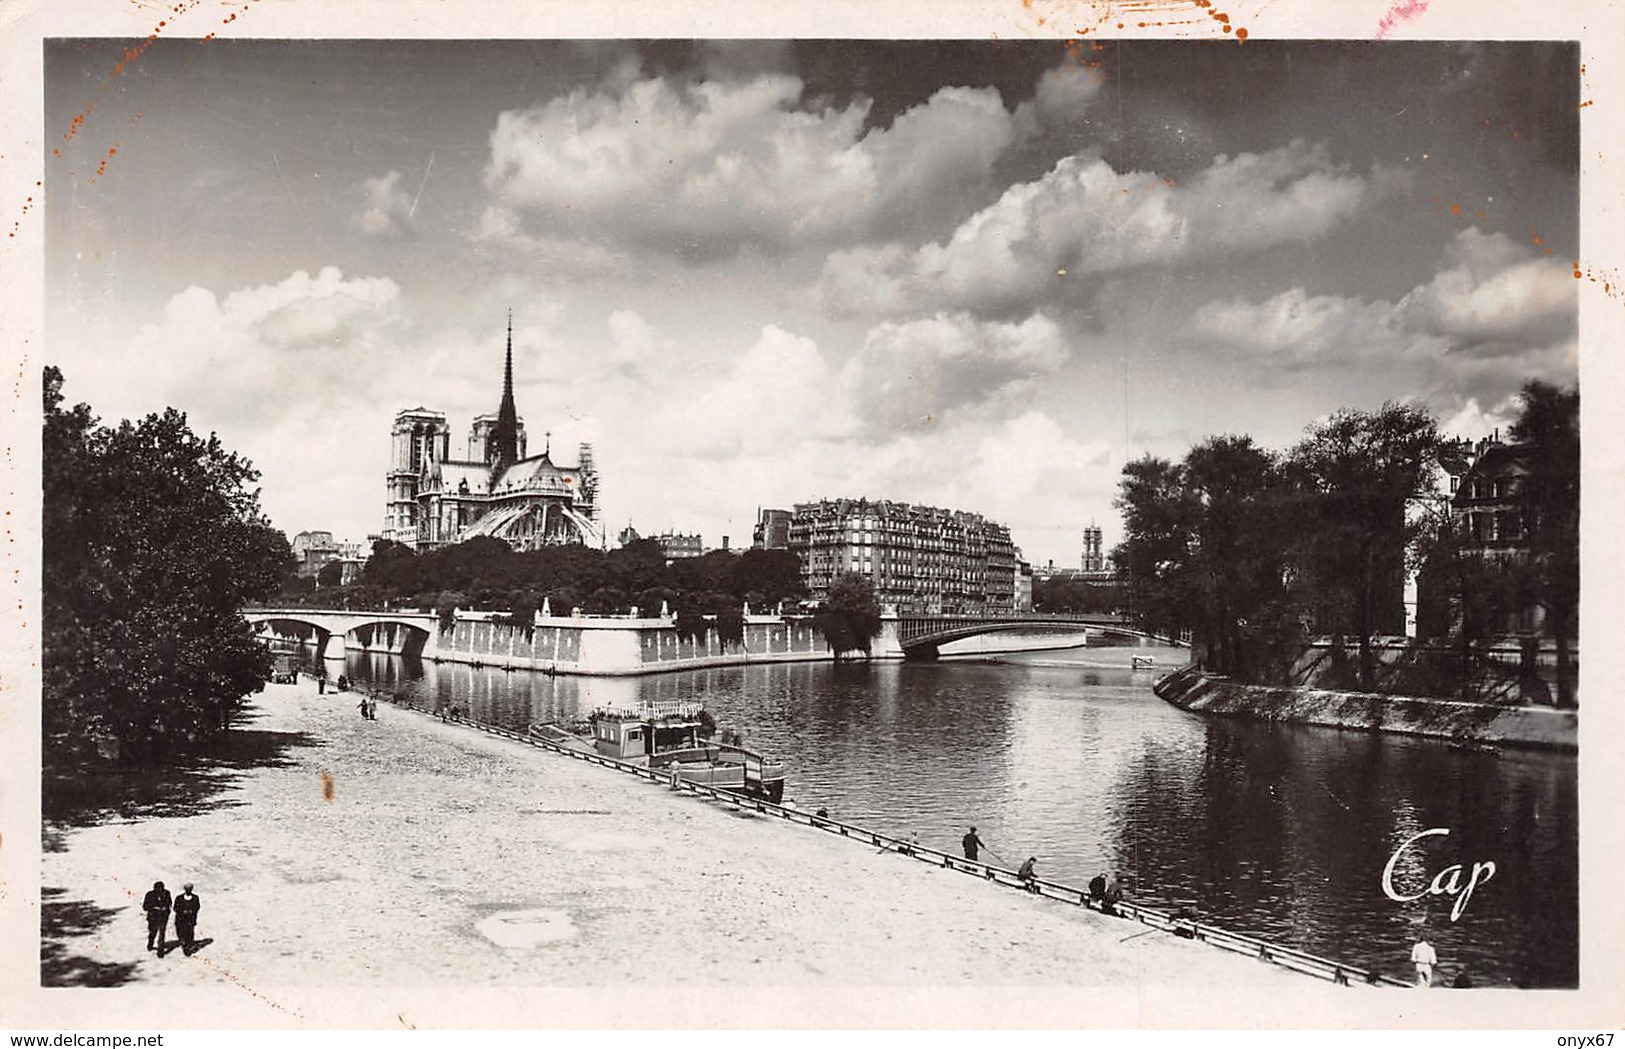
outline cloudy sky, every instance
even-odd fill
[[[605,525],[748,540],[757,507],[862,495],[970,509],[1008,523],[1030,561],[1076,564],[1084,524],[1119,535],[1112,499],[1124,456],[1179,455],[1206,435],[1243,432],[1282,448],[1329,410],[1408,398],[1431,408],[1450,431],[1477,437],[1511,418],[1510,397],[1527,378],[1575,378],[1579,52],[1565,44],[1213,42],[342,42],[161,41],[116,74],[127,41],[65,40],[46,44],[47,360],[64,368],[68,393],[111,421],[175,405],[261,467],[264,506],[277,526],[360,539],[382,528],[392,415],[418,405],[447,412],[457,448],[475,414],[497,408],[506,310],[514,310],[516,399],[536,451],[548,430],[562,460],[591,440],[602,472]]]

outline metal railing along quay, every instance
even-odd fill
[[[800,808],[681,780],[671,774],[460,716],[441,715],[414,707],[403,707],[424,716],[463,725],[485,733],[642,778],[656,784],[834,834],[936,866],[957,871],[1003,885],[1023,889],[1051,899],[1110,915],[1086,890],[1041,878],[1025,881],[1012,870],[946,853],[852,824],[806,812]],[[1361,984],[1413,988],[1414,983],[1221,928],[1191,918],[1120,900],[1115,906],[1116,916],[1147,927],[1146,932],[1163,931],[1341,985]],[[400,707],[388,693],[368,693]]]

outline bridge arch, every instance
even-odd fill
[[[282,612],[271,614],[258,614],[250,612],[244,615],[250,626],[262,640],[290,641],[302,645],[313,644],[318,658],[324,658],[329,652],[334,632],[328,627],[316,621],[316,617],[303,618]],[[342,647],[335,653],[342,657]]]
[[[431,637],[430,631],[419,624],[385,616],[380,616],[352,626],[345,632],[345,649],[359,649],[363,651],[413,656],[421,656]]]
[[[1087,635],[1105,635],[1188,647],[1188,641],[1171,639],[1147,632],[1121,617],[1102,615],[1076,615],[1028,613],[990,616],[899,616],[897,620],[897,642],[905,659],[935,660],[941,645],[987,634],[1039,628],[1070,631]]]
[[[417,656],[422,654],[432,635],[423,623],[385,613],[301,613],[295,610],[245,611],[245,618],[260,634],[306,644],[314,642],[320,659],[342,659],[346,650]]]

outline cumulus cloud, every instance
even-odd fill
[[[363,234],[370,236],[400,235],[412,231],[411,219],[413,199],[400,185],[403,176],[396,170],[391,170],[386,175],[363,180],[360,187],[366,207],[356,219],[356,225]]]
[[[1301,288],[1292,288],[1258,304],[1239,299],[1207,303],[1197,309],[1184,327],[1184,336],[1233,355],[1252,355],[1274,367],[1297,371],[1310,368],[1330,369],[1362,366],[1378,355],[1404,350],[1407,337],[1398,327],[1392,304],[1331,295],[1311,296]]]
[[[1460,233],[1447,249],[1447,267],[1429,282],[1411,291],[1397,309],[1408,328],[1446,338],[1456,352],[1484,356],[1515,354],[1573,339],[1577,330],[1578,287],[1566,265],[1548,256],[1536,256],[1501,233],[1484,234],[1471,226]]]
[[[1066,156],[1039,180],[1011,185],[996,202],[971,216],[947,240],[908,251],[893,245],[834,252],[825,264],[822,288],[825,303],[838,312],[866,312],[900,303],[926,309],[953,308],[995,312],[1028,309],[1049,299],[1059,277],[1096,275],[1323,236],[1356,213],[1369,194],[1368,180],[1333,163],[1324,147],[1297,142],[1266,153],[1222,156],[1192,179],[1180,184],[1148,172],[1118,172],[1098,156]]]
[[[944,313],[918,320],[883,323],[870,330],[857,354],[847,364],[842,380],[856,412],[871,429],[882,431],[915,429],[941,423],[943,417],[973,406],[1010,403],[1031,387],[1032,381],[1061,367],[1068,357],[1062,329],[1045,315],[1035,314],[1020,323],[984,322],[964,313]]]
[[[946,316],[874,329],[846,368],[835,367],[814,339],[768,324],[724,372],[651,393],[641,410],[630,402],[618,405],[602,455],[614,521],[632,520],[640,529],[708,526],[743,536],[748,522],[720,523],[722,508],[756,505],[782,506],[823,496],[866,495],[976,510],[1019,529],[1050,528],[1055,520],[1085,519],[1109,503],[1118,465],[1114,446],[1081,438],[1016,394],[1065,361],[1059,328],[1042,315],[1018,324],[981,323],[964,316]],[[917,425],[916,413],[933,415],[930,424]]]
[[[894,434],[881,441],[851,448],[849,456],[835,456],[836,474],[816,474],[826,485],[809,489],[821,495],[869,496],[971,510],[1011,526],[1014,539],[1032,554],[1036,543],[1050,550],[1076,549],[1078,527],[1111,503],[1122,463],[1114,447],[1101,440],[1081,440],[1048,413],[1028,408],[989,426],[977,421]]]
[[[684,451],[709,458],[735,455],[752,446],[782,449],[796,444],[840,436],[848,427],[846,409],[837,394],[830,369],[816,341],[770,325],[764,327],[755,343],[736,359],[725,375],[690,395],[669,398],[654,427]]]
[[[492,134],[485,183],[493,199],[479,226],[486,237],[580,238],[701,259],[728,256],[747,245],[772,253],[810,242],[827,242],[959,217],[986,197],[994,164],[1016,133],[1014,119],[994,89],[945,87],[883,128],[866,127],[869,101],[802,109],[803,82],[791,75],[761,74],[746,79],[687,82],[658,76],[573,92],[525,110],[503,112]],[[1060,98],[1066,89],[1053,86],[1048,94]]]
[[[1066,62],[1045,72],[1039,79],[1033,98],[1017,107],[1016,120],[1019,132],[1025,137],[1037,136],[1048,129],[1067,127],[1084,117],[1099,94],[1104,78],[1095,71],[1077,62]]]
[[[1486,437],[1498,430],[1505,434],[1520,414],[1521,408],[1517,397],[1509,397],[1488,409],[1482,408],[1477,397],[1469,397],[1455,412],[1441,419],[1440,428],[1445,434],[1474,440]]]
[[[1572,276],[1563,264],[1535,254],[1499,233],[1485,234],[1469,226],[1448,245],[1439,273],[1394,302],[1364,300],[1332,295],[1312,295],[1297,287],[1256,303],[1238,299],[1207,303],[1195,310],[1181,330],[1181,338],[1211,353],[1247,358],[1260,375],[1358,369],[1380,361],[1389,380],[1412,382],[1437,410],[1469,429],[1495,428],[1484,421],[1507,418],[1508,398],[1530,377],[1562,383],[1573,380],[1576,370],[1577,297]],[[1495,405],[1486,413],[1479,404]]]
[[[390,278],[346,278],[337,267],[325,267],[313,277],[301,269],[279,283],[235,290],[220,299],[212,290],[194,286],[174,295],[165,305],[161,322],[145,324],[132,343],[131,355],[183,370],[206,362],[209,369],[231,361],[220,378],[229,379],[245,368],[289,366],[312,350],[342,349],[355,341],[369,342],[393,317],[401,289]]]

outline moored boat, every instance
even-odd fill
[[[595,752],[614,759],[673,773],[685,783],[758,796],[776,803],[782,800],[786,773],[783,764],[768,761],[763,755],[742,745],[736,736],[713,739],[717,725],[697,702],[649,702],[634,708],[608,708],[595,711],[586,722],[563,727],[555,725],[531,726],[531,735],[566,745],[577,745],[589,738]]]

